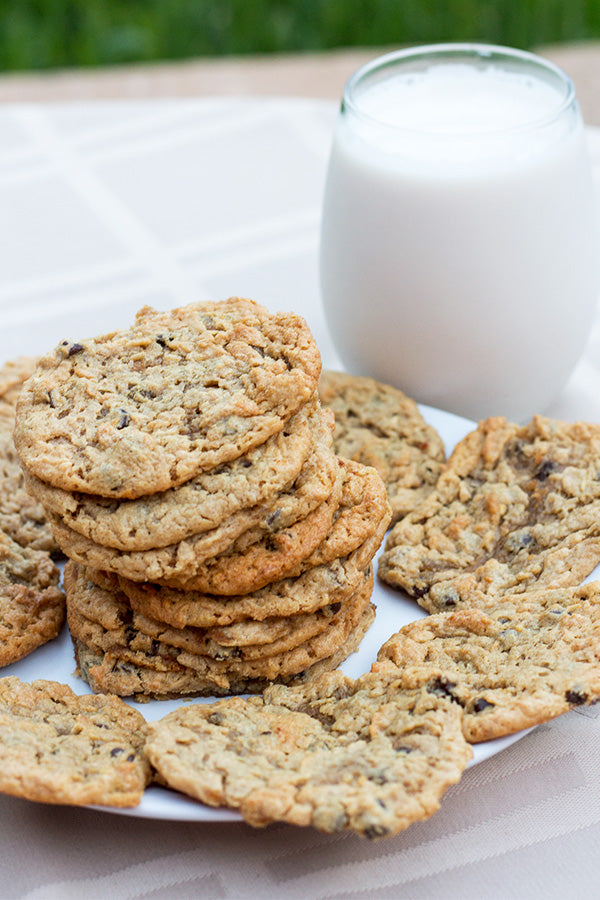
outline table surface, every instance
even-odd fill
[[[43,350],[62,338],[125,324],[145,302],[163,308],[195,299],[215,299],[238,293],[257,298],[272,308],[292,308],[305,314],[321,347],[325,366],[338,363],[320,307],[316,266],[321,195],[336,105],[334,100],[225,98],[25,104],[7,103],[0,111],[0,358]],[[204,824],[139,820],[89,810],[44,806],[0,795],[0,865],[2,898],[215,898],[399,900],[403,898],[590,898],[598,895],[600,820],[600,707],[578,709],[536,729],[502,753],[474,767],[447,794],[437,815],[393,838],[372,844],[349,834],[326,836],[309,829],[274,826],[258,832],[240,823]],[[547,413],[556,417],[600,421],[600,320],[576,372]],[[600,180],[600,132],[589,129],[590,151]]]

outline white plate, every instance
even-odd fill
[[[342,670],[352,678],[369,670],[381,645],[402,626],[425,615],[413,600],[381,583],[376,578],[373,595],[377,610],[376,619],[363,640],[358,651],[343,664]],[[146,792],[139,806],[132,809],[96,808],[115,813],[146,818],[187,821],[240,821],[241,817],[237,812],[208,807],[177,793],[152,785]],[[68,683],[78,694],[89,693],[87,685],[73,675],[75,664],[69,636],[66,627],[58,639],[39,649],[23,660],[6,668],[2,675],[15,675],[25,681],[42,678]],[[426,420],[438,430],[449,452],[457,441],[475,427],[471,421],[428,407],[421,407]],[[494,755],[527,733],[521,732],[514,735],[474,746],[474,757],[470,765],[476,764]],[[195,699],[187,701],[153,701],[142,705],[133,703],[149,721],[159,719],[184,702],[209,702],[211,700]]]

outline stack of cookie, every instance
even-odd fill
[[[194,305],[165,313],[143,308],[130,329],[81,342],[65,342],[42,360],[19,400],[15,439],[30,492],[45,506],[58,544],[70,559],[65,572],[69,622],[80,670],[94,690],[147,697],[255,691],[271,682],[304,679],[336,666],[356,647],[373,618],[371,562],[391,517],[383,483],[375,470],[337,457],[332,448],[333,416],[318,402],[319,353],[305,322],[297,315],[273,314],[249,300],[234,298],[224,302]]]

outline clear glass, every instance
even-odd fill
[[[520,422],[545,409],[565,383],[581,355],[594,317],[600,285],[598,210],[582,120],[571,81],[560,69],[532,54],[501,47],[447,44],[412,49],[383,56],[356,72],[347,83],[335,131],[324,198],[320,259],[322,298],[332,339],[346,370],[394,384],[419,401],[475,419],[499,414]]]

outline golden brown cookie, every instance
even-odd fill
[[[150,767],[144,752],[146,724],[141,715],[114,696],[78,696],[66,685],[40,680],[27,684],[14,677],[0,679],[0,791],[37,802],[78,805],[96,804],[119,807],[129,807],[138,805],[150,777]]]
[[[376,532],[382,540],[390,518],[385,488],[376,470],[339,458],[342,475],[341,495],[338,503],[337,492],[332,492],[326,504],[327,520],[319,508],[297,523],[266,535],[262,540],[247,542],[247,536],[243,535],[224,553],[211,558],[197,568],[194,583],[197,590],[211,594],[232,595],[253,592],[272,582],[299,575],[309,569],[348,555]],[[323,524],[328,521],[330,526],[326,533]]]
[[[237,514],[244,510],[244,517],[238,516],[239,527],[247,528],[253,522],[248,512],[259,509],[293,484],[318,441],[325,440],[330,447],[331,441],[328,431],[323,438],[324,425],[321,411],[310,401],[285,423],[284,428],[261,445],[237,458],[207,471],[177,487],[130,500],[105,498],[56,488],[26,473],[27,488],[47,509],[60,519],[66,527],[97,544],[123,551],[141,551],[170,545],[192,535],[213,532]]]
[[[284,616],[313,612],[354,592],[363,580],[382,538],[376,533],[346,558],[341,558],[305,571],[301,575],[268,585],[253,593],[231,597],[213,595],[192,591],[182,591],[150,583],[136,583],[119,577],[119,585],[136,611],[179,628],[190,626],[200,627],[223,626],[249,619],[261,621],[274,616]]]
[[[432,489],[440,473],[445,457],[444,443],[433,427],[426,423],[415,402],[398,389],[370,378],[324,370],[319,381],[319,392],[322,403],[333,410],[335,417],[334,449],[337,454],[373,467],[378,471],[386,486],[394,522],[418,505]]]
[[[184,589],[195,589],[195,573],[205,560],[227,549],[234,540],[244,533],[249,543],[280,530],[304,517],[335,495],[339,496],[342,488],[342,478],[340,468],[331,448],[331,420],[329,412],[319,418],[318,437],[295,482],[287,489],[254,508],[242,509],[208,532],[193,535],[174,544],[144,551],[121,551],[97,544],[66,526],[63,521],[50,513],[50,519],[57,542],[69,557],[93,569],[106,569],[131,580],[143,582],[149,581]]]
[[[600,584],[596,582],[578,587],[535,591],[504,596],[495,606],[485,610],[469,609],[429,616],[404,627],[380,648],[374,671],[384,671],[392,663],[398,670],[400,683],[408,689],[422,683],[433,693],[445,696],[462,707],[464,736],[471,742],[490,740],[546,721],[578,705],[596,702],[600,697]]]
[[[600,559],[600,426],[583,423],[571,424],[537,416],[528,424],[520,427],[498,417],[485,420],[456,446],[431,496],[392,528],[379,564],[378,576],[390,585],[402,588],[429,612],[445,611],[466,606],[483,608],[494,604],[503,594],[531,590],[538,587],[557,587],[577,584],[592,571]]]
[[[58,586],[60,573],[46,552],[21,546],[0,531],[0,666],[11,664],[57,636],[63,623],[65,614],[65,598]]]
[[[71,633],[86,644],[109,650],[114,647],[125,648],[153,656],[162,653],[172,658],[172,648],[190,653],[222,660],[259,659],[284,653],[335,625],[335,621],[345,614],[347,605],[356,603],[354,595],[344,597],[311,613],[272,617],[262,621],[244,619],[230,626],[201,628],[192,626],[176,628],[132,609],[126,597],[115,584],[98,577],[92,572],[71,562],[65,568],[65,586],[67,598],[67,614]]]
[[[62,342],[54,352],[42,357],[32,378],[26,384],[18,402],[15,443],[26,470],[39,479],[67,491],[80,491],[107,497],[133,498],[175,487],[204,471],[236,458],[282,430],[284,422],[311,398],[316,390],[321,365],[318,350],[304,320],[292,314],[272,313],[249,300],[235,298],[219,303],[200,303],[165,312],[142,308],[131,328],[94,338]]]
[[[260,827],[277,820],[333,833],[349,829],[372,839],[394,834],[416,821],[428,818],[438,809],[442,795],[449,786],[458,781],[472,753],[462,735],[460,710],[453,704],[424,690],[402,691],[395,676],[364,675],[355,682],[336,671],[302,687],[269,687],[261,698],[237,698],[181,708],[151,725],[147,748],[150,759],[168,785],[210,805],[235,807],[251,825]]]
[[[86,646],[75,637],[73,641],[79,673],[95,692],[110,692],[143,702],[149,699],[169,699],[184,696],[218,696],[237,693],[260,693],[276,679],[279,684],[307,683],[325,672],[335,669],[349,656],[356,651],[374,619],[375,611],[373,605],[368,605],[357,623],[350,631],[341,646],[329,656],[316,657],[304,668],[292,673],[265,674],[255,667],[248,667],[243,673],[231,668],[226,674],[217,672],[216,663],[212,666],[210,672],[187,666],[183,663],[174,661],[160,670],[152,666],[134,662],[112,652],[102,652]]]

